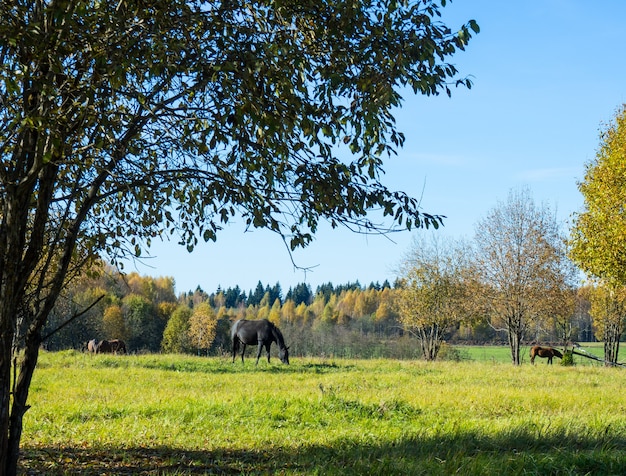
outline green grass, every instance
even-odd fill
[[[518,367],[492,360],[426,363],[421,361],[292,359],[291,366],[263,361],[255,368],[253,360],[231,363],[229,359],[174,356],[94,356],[69,352],[43,353],[31,390],[31,409],[26,413],[21,470],[29,474],[355,474],[623,474],[626,470],[626,374],[626,370],[595,366],[525,365]]]

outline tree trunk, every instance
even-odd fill
[[[520,354],[520,349],[521,337],[518,331],[513,329],[509,329],[508,333],[508,337],[511,353],[512,361],[513,365],[521,365]]]
[[[0,344],[0,416],[0,476],[3,476],[12,473],[7,472],[7,468],[9,440],[9,417],[10,399],[11,377],[11,357],[12,335],[5,333],[3,328]]]
[[[605,330],[604,349],[605,366],[614,366],[617,362],[618,358],[619,346],[621,335],[621,325],[610,323],[612,324],[607,325]]]
[[[16,386],[14,390],[13,401],[10,418],[8,449],[6,466],[7,470],[6,475],[12,475],[17,474],[17,465],[19,457],[20,447],[20,442],[23,429],[23,416],[30,407],[27,403],[28,394],[34,371],[37,363],[41,342],[40,331],[37,329],[27,337],[23,359],[21,364]]]

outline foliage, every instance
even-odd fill
[[[587,164],[584,181],[578,185],[584,199],[584,210],[575,215],[575,221],[571,231],[570,242],[571,246],[570,255],[579,267],[589,276],[619,285],[626,285],[626,211],[623,205],[626,201],[626,189],[624,185],[626,178],[626,106],[623,106],[616,115],[614,123],[610,124],[601,136],[601,143],[595,159]]]
[[[293,359],[290,365],[234,365],[227,359],[167,355],[117,356],[90,356],[64,352],[42,354],[41,367],[33,380],[32,408],[25,423],[24,454],[20,469],[29,474],[203,474],[207,473],[360,475],[365,474],[619,474],[626,463],[626,427],[623,416],[623,370],[599,367],[523,366],[512,373],[508,365],[488,362],[401,362],[390,360]]]
[[[129,340],[129,332],[126,327],[124,316],[122,309],[119,305],[113,305],[106,308],[104,312],[102,322],[103,334],[106,336],[110,336],[127,341]]]
[[[213,343],[216,334],[217,320],[216,314],[213,308],[209,303],[205,302],[195,307],[189,321],[189,327],[188,331],[190,340],[193,345],[198,351],[203,350],[208,351]]]
[[[557,302],[567,302],[560,296],[573,290],[571,268],[565,256],[563,241],[558,225],[548,206],[537,207],[528,190],[510,191],[507,201],[498,205],[478,224],[475,239],[476,250],[475,267],[478,279],[481,284],[477,289],[476,297],[494,328],[503,328],[507,332],[513,365],[520,365],[520,346],[530,327],[549,319]]]
[[[418,342],[400,329],[401,325],[396,303],[400,288],[374,283],[361,287],[355,287],[354,283],[334,285],[327,283],[316,288],[316,300],[308,305],[287,299],[281,304],[277,298],[271,306],[245,306],[247,292],[243,292],[239,286],[225,290],[219,287],[215,292],[208,293],[198,288],[194,291],[180,294],[176,302],[151,302],[149,318],[166,324],[162,335],[152,333],[143,348],[129,347],[130,352],[142,352],[148,349],[161,349],[167,352],[195,353],[198,349],[189,342],[188,316],[181,320],[180,311],[189,316],[199,307],[211,305],[217,321],[213,343],[206,350],[210,356],[231,352],[230,327],[232,322],[245,317],[257,319],[267,315],[286,332],[286,336],[291,342],[293,355],[309,356],[328,355],[368,358],[376,357],[415,358],[423,355]],[[151,285],[142,285],[140,281],[172,283],[173,279],[134,276],[132,289],[125,284],[129,279],[110,269],[104,274],[76,280],[68,290],[75,300],[84,295],[84,303],[91,303],[94,295],[106,295],[104,299],[86,315],[61,329],[45,342],[47,348],[51,350],[79,348],[89,339],[122,338],[128,343],[135,340],[134,333],[143,334],[142,328],[129,331],[130,308],[121,304],[135,291],[149,293],[140,296],[148,302],[149,296],[172,296],[173,292],[150,293]],[[457,300],[463,320],[451,328],[445,338],[450,343],[500,343],[502,338],[484,323],[469,296]],[[562,321],[572,329],[574,341],[593,336],[585,293],[578,296],[579,308],[575,316]],[[553,321],[548,321],[545,327],[534,329],[533,338],[547,342],[559,342],[562,333]],[[60,322],[65,322],[70,314],[64,305],[54,311]],[[227,306],[223,296],[236,294],[242,299],[233,307]],[[475,291],[474,284],[463,276],[466,295]],[[321,322],[330,316],[327,326],[320,326]],[[309,287],[303,284],[295,287]]]
[[[596,336],[599,340],[604,342],[604,359],[609,366],[617,362],[620,342],[626,323],[626,287],[623,286],[618,288],[605,284],[599,284],[586,289],[589,294],[590,308],[589,312],[592,318]]]
[[[416,333],[421,345],[423,357],[429,361],[436,359],[443,341],[451,330],[465,318],[465,288],[463,280],[467,259],[462,253],[460,247],[455,248],[434,237],[428,242],[424,239],[414,241],[412,248],[404,263],[404,271],[401,280],[402,285],[397,292],[396,300],[402,325]]]
[[[193,311],[184,305],[180,305],[173,312],[168,321],[163,334],[163,338],[161,342],[161,348],[164,352],[171,353],[178,353],[189,352],[192,348],[190,337],[190,321]]]
[[[562,357],[560,362],[562,366],[573,366],[574,364],[573,352],[570,350],[566,350],[568,351],[563,352],[563,357]]]
[[[153,303],[143,296],[131,294],[124,298],[123,303],[124,314],[131,338],[129,340],[128,344],[131,349],[142,350],[158,351],[159,347],[155,346],[155,342],[159,342],[165,328],[166,322],[161,321]]]
[[[286,296],[286,300],[292,300],[296,306],[297,306],[303,303],[307,305],[310,304],[313,298],[313,293],[309,284],[304,283],[300,283],[292,289],[290,288]]]
[[[619,341],[624,331],[625,317],[623,302],[623,290],[626,285],[626,211],[624,207],[626,194],[626,106],[622,106],[616,114],[614,122],[602,132],[600,147],[594,160],[587,164],[585,178],[578,186],[584,198],[584,210],[576,215],[570,238],[570,255],[579,267],[598,284],[592,294],[592,314],[594,318],[594,327],[606,342],[605,359],[609,362],[616,362],[619,346]]]

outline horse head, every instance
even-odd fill
[[[288,353],[289,347],[284,346],[286,347],[281,347],[279,350],[279,358],[283,364],[289,364],[289,351]]]

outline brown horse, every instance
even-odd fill
[[[534,364],[534,360],[536,356],[543,358],[548,358],[547,364],[553,364],[553,357],[563,358],[563,354],[559,351],[555,349],[549,347],[533,346],[530,351],[531,360],[531,364]]]

